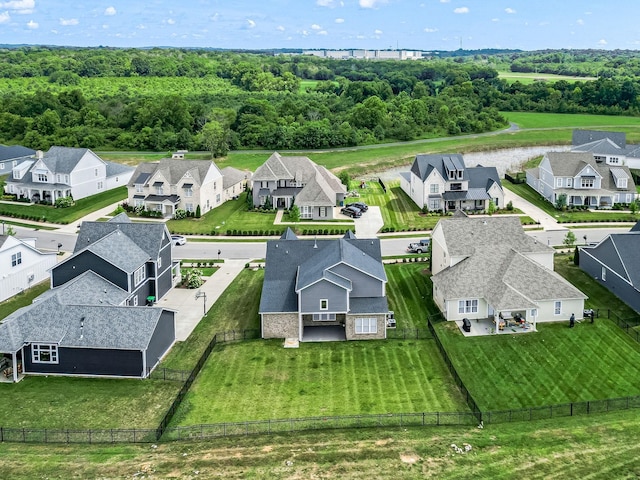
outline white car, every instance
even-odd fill
[[[187,238],[181,235],[173,235],[171,236],[172,244],[175,246],[185,245],[187,240],[185,239]]]

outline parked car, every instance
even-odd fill
[[[351,205],[347,205],[349,206],[344,207],[340,210],[340,214],[341,213],[348,216],[352,218],[359,218],[363,215],[362,214],[361,210]]]
[[[407,249],[408,253],[417,253],[419,254],[427,252],[428,249],[431,241],[430,239],[422,239],[418,242],[414,242],[410,243]]]
[[[362,202],[354,202],[352,203],[351,203],[347,206],[353,206],[359,209],[363,212],[365,212],[368,210],[368,206],[366,203]]]
[[[175,246],[185,245],[187,240],[185,239],[187,238],[181,235],[173,235],[171,236],[172,244]]]

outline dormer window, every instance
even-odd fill
[[[46,183],[48,180],[48,178],[46,174],[39,173],[36,175],[36,179],[39,183],[40,182]]]
[[[626,189],[628,185],[628,179],[626,178],[619,178],[617,181],[617,188]]]

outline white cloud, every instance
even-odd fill
[[[110,6],[105,9],[104,14],[106,16],[112,16],[116,15],[117,12],[115,8],[116,7]]]
[[[281,25],[279,25],[279,26],[275,28],[279,31],[285,31],[285,27]]]
[[[322,30],[316,33],[319,35],[328,35],[328,32],[326,30]]]
[[[318,6],[327,7],[331,7],[331,8],[335,6],[336,2],[335,0],[317,0],[316,3]]]
[[[69,19],[60,18],[59,21],[60,25],[65,26],[71,26],[78,25],[79,21],[75,18]]]
[[[377,35],[382,35],[383,33],[383,31],[379,29],[375,29],[377,30],[374,30],[374,34]]]
[[[33,21],[34,20],[30,20],[27,24],[27,28],[34,30],[39,28],[39,24],[38,23]]]
[[[256,22],[254,20],[248,19],[247,18],[248,28],[254,28],[256,26]]]
[[[370,9],[377,8],[379,5],[387,3],[387,0],[359,0],[359,6],[362,8],[372,8]]]
[[[321,26],[317,24],[313,24],[312,26],[311,24],[311,29],[314,30],[321,30],[322,28]]]
[[[140,24],[136,26],[136,29],[141,30],[147,29],[146,28],[146,26],[142,24]]]
[[[170,18],[166,21],[169,25],[173,25],[177,22],[174,19]]]
[[[604,39],[602,39],[598,41],[598,45],[602,45],[603,46],[607,45],[608,42]]]
[[[336,18],[334,21],[335,23],[340,24],[344,23],[346,21],[342,18]]]
[[[575,22],[579,25],[584,25],[584,20],[580,19],[579,19]]]
[[[426,27],[428,28],[424,28],[424,32],[429,33],[434,33],[438,31],[438,29],[436,28],[432,28]]]
[[[506,8],[505,11],[507,14],[515,14],[516,12],[516,10],[512,8]]]
[[[494,22],[498,22],[501,20],[498,18],[492,18],[491,21]]]
[[[440,3],[448,3],[451,1],[449,0],[440,0]]]
[[[459,8],[455,8],[453,12],[456,14],[464,14],[469,13],[469,8],[467,7],[457,7]]]
[[[305,36],[305,37],[309,35],[309,32],[306,30],[302,30],[301,33],[301,35]]]
[[[10,16],[8,11],[4,11],[6,12],[0,12],[0,24],[4,23],[8,23],[10,20]]]
[[[35,0],[11,0],[13,1],[0,2],[0,8],[2,8],[10,10],[14,13],[21,14],[28,14],[32,13],[35,6]]]

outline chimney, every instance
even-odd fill
[[[43,157],[43,151],[41,150],[37,150],[36,155],[38,160],[41,160]]]

